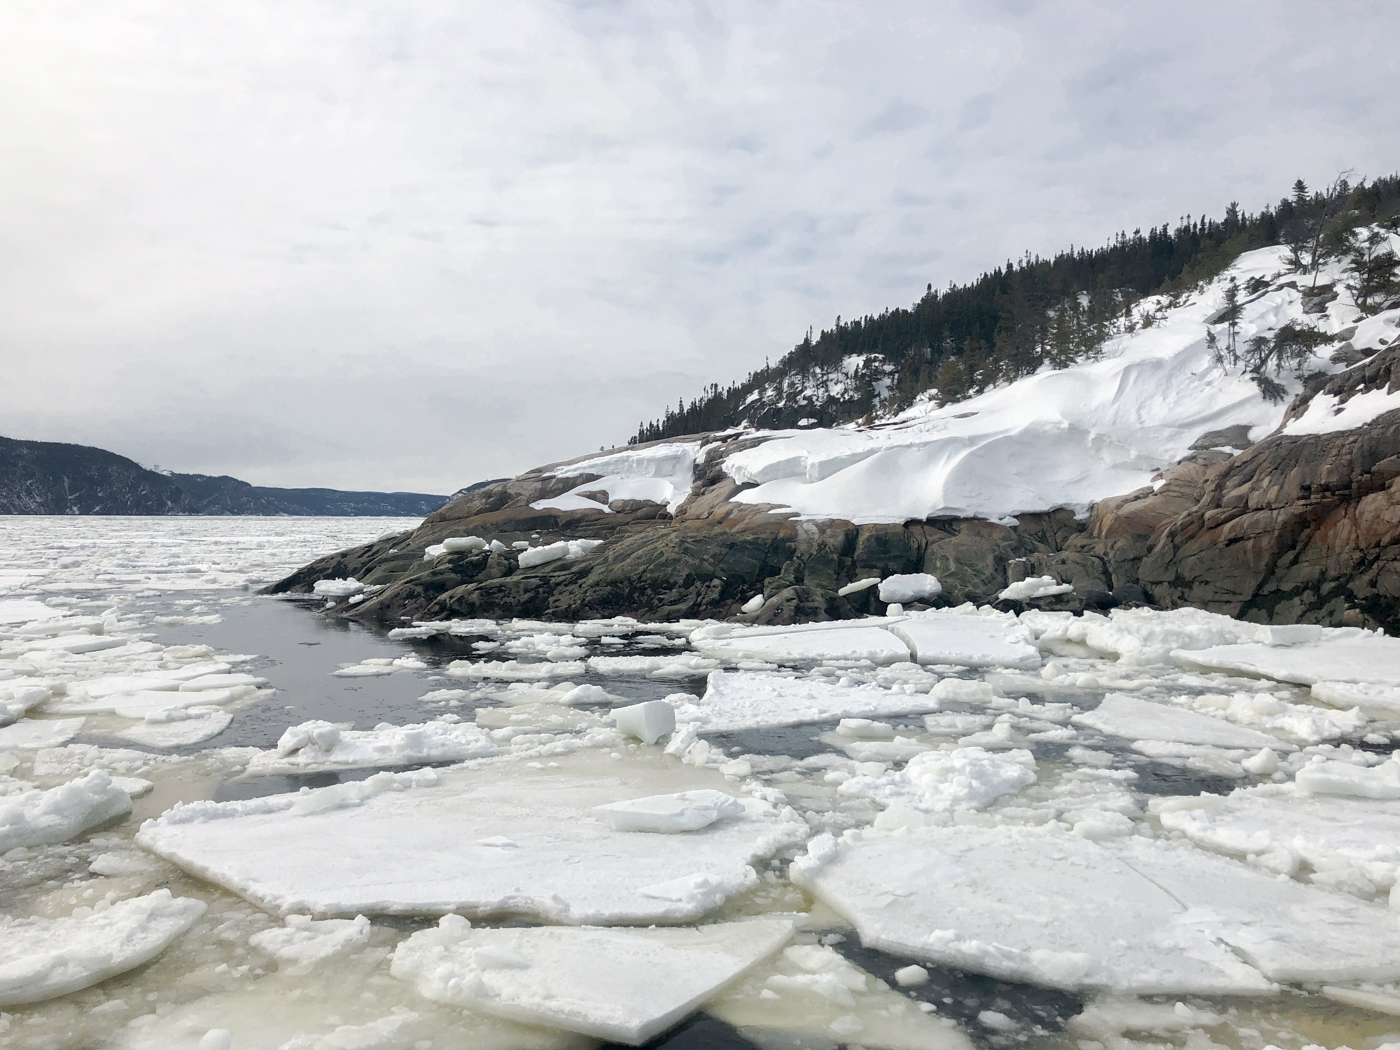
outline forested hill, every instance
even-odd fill
[[[1352,232],[1358,225],[1395,224],[1400,216],[1400,174],[1369,181],[1340,178],[1323,190],[1311,190],[1299,179],[1290,196],[1251,215],[1232,202],[1220,219],[1186,216],[1177,223],[1121,234],[1098,249],[1071,248],[1047,260],[1029,255],[996,268],[966,285],[928,291],[915,305],[836,324],[814,337],[811,333],[778,361],[723,389],[717,383],[686,404],[683,400],[656,422],[641,424],[631,444],[743,425],[762,428],[833,425],[888,416],[925,397],[951,403],[1031,373],[1047,363],[1056,368],[1096,354],[1110,336],[1154,323],[1153,313],[1137,308],[1146,296],[1181,294],[1220,273],[1243,252],[1281,244],[1290,247],[1294,264],[1304,278],[1328,258],[1364,251]]]
[[[0,438],[0,514],[205,515],[377,516],[425,516],[440,507],[449,497],[431,494],[362,492],[327,489],[288,489],[254,486],[233,477],[156,472],[118,454],[90,446]]]

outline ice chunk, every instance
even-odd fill
[[[1299,790],[1309,795],[1336,795],[1380,799],[1400,799],[1400,758],[1394,757],[1376,767],[1367,767],[1316,757],[1296,772],[1295,782]]]
[[[807,661],[834,660],[869,660],[880,665],[909,660],[911,655],[906,645],[877,622],[870,625],[853,626],[849,620],[782,628],[760,627],[737,628],[720,636],[707,635],[701,631],[691,636],[692,645],[703,653],[726,660]]]
[[[869,577],[858,580],[838,588],[837,595],[843,597],[853,593],[857,593],[867,589],[880,583],[882,578],[878,577]]]
[[[558,703],[571,706],[601,704],[611,703],[613,696],[599,686],[588,684],[584,684],[569,689],[557,698]]]
[[[48,699],[52,694],[52,688],[47,684],[31,678],[20,678],[7,681],[0,682],[0,726],[8,725],[21,717],[28,711]]]
[[[123,740],[149,747],[168,748],[189,746],[212,738],[223,732],[232,721],[232,715],[226,711],[212,708],[168,708],[147,713],[144,721],[112,734]]]
[[[942,592],[942,586],[936,577],[927,573],[914,573],[910,574],[897,574],[886,577],[879,584],[878,598],[883,602],[904,604],[936,596]]]
[[[132,809],[130,796],[115,785],[107,773],[98,770],[47,791],[32,791],[9,797],[0,797],[0,854],[19,846],[50,845],[65,841],[89,829],[126,814]]]
[[[763,594],[759,593],[747,600],[741,607],[741,612],[745,614],[750,614],[758,612],[763,606],[765,600]]]
[[[740,799],[746,815],[668,839],[662,851],[651,836],[615,831],[595,807],[654,793],[660,767],[653,761],[610,759],[595,753],[557,756],[558,768],[532,769],[522,763],[489,763],[479,769],[447,771],[436,778],[436,786],[400,791],[389,774],[309,792],[225,803],[193,802],[145,823],[137,835],[139,844],[272,910],[330,916],[365,914],[523,913],[562,923],[673,922],[694,919],[731,895],[758,884],[751,862],[807,838],[809,828],[795,814],[754,798]],[[667,770],[664,781],[684,787],[709,787],[724,782],[716,772]],[[669,898],[643,892],[684,881]],[[501,835],[517,844],[506,849],[481,844]]]
[[[16,919],[0,916],[0,1006],[41,1001],[84,988],[150,961],[183,933],[207,910],[203,901],[187,898],[174,898],[166,888],[96,909],[81,907],[67,919]]]
[[[661,737],[674,731],[676,724],[675,708],[663,700],[654,700],[612,710],[612,717],[619,730],[641,739],[645,744],[653,744]]]
[[[273,956],[281,962],[292,964],[303,972],[312,965],[337,954],[365,944],[371,935],[371,924],[365,916],[359,915],[352,919],[313,920],[309,916],[293,914],[286,916],[283,927],[260,931],[249,937],[249,943]]]
[[[82,717],[75,718],[43,720],[28,718],[0,729],[0,750],[14,749],[31,750],[64,745],[81,731],[86,719]]]
[[[1027,601],[1037,598],[1047,597],[1072,592],[1074,587],[1070,584],[1061,584],[1052,576],[1031,577],[1009,585],[998,594],[999,600]]]
[[[770,728],[855,717],[867,717],[936,711],[939,705],[926,695],[899,692],[872,685],[844,686],[820,681],[741,672],[715,671],[709,677],[706,693],[698,700],[681,693],[667,699],[676,704],[677,723],[690,723],[707,732],[726,732],[749,728]]]
[[[464,660],[456,660],[448,665],[446,672],[450,676],[468,678],[493,678],[507,680],[527,681],[554,678],[565,678],[583,675],[588,667],[581,661],[552,662],[547,660],[540,662],[522,662],[514,660],[473,662]]]
[[[1238,671],[1310,686],[1320,682],[1337,683],[1369,683],[1391,687],[1400,686],[1400,639],[1357,629],[1333,629],[1321,641],[1281,647],[1262,644],[1222,645],[1207,649],[1171,654],[1185,666],[1225,671]]]
[[[366,588],[356,579],[351,577],[343,579],[330,579],[317,581],[313,585],[313,593],[319,596],[330,597],[345,597],[361,593]]]
[[[1368,683],[1356,683],[1320,681],[1312,684],[1311,695],[1315,699],[1340,708],[1349,709],[1358,707],[1378,713],[1390,718],[1400,718],[1400,686],[1387,686]]]
[[[528,549],[521,552],[519,556],[519,567],[523,569],[546,564],[567,558],[570,553],[570,546],[568,541],[559,541],[554,543]]]
[[[653,678],[674,678],[691,677],[705,673],[720,666],[718,661],[693,653],[671,653],[665,655],[649,656],[591,657],[588,661],[588,670],[596,674],[607,675],[645,674]]]
[[[267,679],[247,674],[233,673],[210,673],[179,682],[178,689],[183,692],[192,692],[227,689],[237,687],[250,687],[257,688],[267,685]]]
[[[424,997],[521,1021],[546,1025],[635,1046],[677,1023],[718,990],[782,947],[793,935],[789,919],[757,919],[692,928],[636,930],[592,928],[475,929],[457,916],[445,916],[437,928],[416,933],[396,948],[390,972],[396,978],[411,982]]]
[[[41,602],[30,599],[0,599],[0,625],[14,625],[64,616],[64,610],[49,607]]]
[[[1008,980],[1066,989],[1104,989],[1149,994],[1191,991],[1202,994],[1262,993],[1271,990],[1271,983],[1203,932],[1181,922],[1187,907],[1103,846],[1080,837],[1039,828],[958,826],[951,828],[919,827],[891,833],[865,832],[792,867],[792,879],[852,921],[868,947]]]
[[[1032,670],[1041,667],[1041,656],[1030,628],[1010,615],[993,613],[985,615],[957,610],[913,612],[907,618],[890,626],[889,630],[907,644],[915,660],[921,664],[955,664],[973,667],[998,666]]]
[[[488,545],[486,540],[477,536],[470,536],[466,537],[451,537],[443,540],[441,545],[445,553],[468,552],[485,549]]]
[[[743,804],[735,797],[713,789],[701,790],[634,799],[598,807],[598,811],[607,816],[614,830],[659,833],[673,833],[695,831],[709,826],[722,818],[742,818],[746,812]]]
[[[950,678],[941,679],[933,688],[930,695],[937,701],[944,701],[990,703],[996,698],[993,686],[985,681]]]
[[[903,770],[886,772],[878,776],[855,776],[841,783],[837,791],[843,796],[872,798],[888,807],[905,807],[927,812],[982,809],[1003,796],[1015,793],[1037,781],[1036,762],[1031,752],[1024,750],[989,752],[980,747],[962,747],[949,751],[926,751],[911,758]]]
[[[1269,776],[1278,770],[1278,756],[1271,748],[1262,748],[1257,754],[1241,761],[1241,765],[1249,773],[1260,776]]]
[[[246,766],[249,774],[264,774],[458,761],[492,756],[500,753],[486,731],[472,723],[429,722],[396,727],[383,722],[372,730],[356,731],[345,726],[315,719],[287,729],[281,736],[275,749],[255,755]]]
[[[913,987],[927,983],[930,975],[926,969],[915,964],[911,964],[894,971],[895,982],[902,987]]]
[[[1097,709],[1072,716],[1072,722],[1112,735],[1134,740],[1161,741],[1229,748],[1296,750],[1295,746],[1263,733],[1237,726],[1218,718],[1145,700],[1122,693],[1109,693]]]
[[[1318,871],[1356,870],[1379,892],[1388,892],[1394,884],[1400,861],[1400,801],[1364,801],[1354,798],[1304,795],[1291,785],[1265,786],[1238,790],[1227,797],[1207,796],[1157,800],[1153,806],[1165,830],[1180,832],[1203,847],[1239,857],[1253,856],[1261,866],[1290,874],[1304,861]]]

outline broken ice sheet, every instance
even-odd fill
[[[98,770],[46,791],[31,791],[0,798],[0,855],[16,847],[56,844],[130,812],[132,807],[130,796],[117,785],[107,773]]]
[[[1109,693],[1097,709],[1072,716],[1071,722],[1112,735],[1129,739],[1178,743],[1230,748],[1296,750],[1295,746],[1270,735],[1235,725],[1215,717],[1118,693]]]
[[[998,613],[988,608],[980,610],[966,606],[955,610],[941,610],[909,613],[907,618],[891,624],[888,629],[908,645],[914,660],[920,664],[954,664],[971,667],[1009,667],[1027,670],[1038,669],[1041,665],[1041,655],[1031,629],[1009,614]]]
[[[432,722],[399,726],[381,723],[372,730],[356,731],[347,726],[314,719],[285,730],[274,749],[257,754],[248,762],[247,773],[251,775],[312,772],[324,770],[406,765],[434,762],[451,762],[492,756],[499,753],[486,730],[471,723]]]
[[[940,703],[926,694],[911,694],[870,685],[859,686],[834,684],[815,679],[783,677],[756,673],[715,671],[710,674],[705,694],[699,700],[681,693],[668,698],[677,708],[677,724],[691,723],[701,732],[729,732],[746,729],[773,728],[854,717],[874,717],[937,711]]]
[[[676,922],[693,919],[758,882],[750,863],[808,838],[808,826],[794,813],[753,798],[739,799],[746,813],[695,831],[668,837],[662,850],[653,834],[615,831],[595,807],[654,794],[657,788],[724,788],[723,775],[691,767],[669,768],[660,759],[616,758],[591,750],[559,758],[555,768],[537,768],[515,761],[489,761],[477,769],[444,771],[428,786],[407,786],[423,774],[377,774],[367,780],[291,795],[222,803],[200,802],[177,808],[141,826],[139,844],[272,910],[326,916],[393,914],[531,914],[548,921],[569,923]]]
[[[690,636],[691,645],[709,656],[729,660],[769,660],[777,662],[836,660],[868,660],[877,665],[911,660],[911,654],[907,645],[884,627],[890,621],[877,619],[869,621],[839,621],[776,627],[734,627],[726,623],[700,628]]]
[[[163,748],[186,747],[212,738],[223,732],[231,724],[232,716],[229,712],[213,708],[175,708],[152,712],[142,721],[111,733],[113,737],[143,746]]]
[[[86,719],[79,717],[66,719],[44,719],[26,718],[0,729],[0,750],[35,750],[65,744],[81,731]]]
[[[475,929],[462,917],[451,915],[441,918],[438,928],[420,931],[398,945],[393,957],[392,976],[411,983],[426,998],[530,1023],[544,1024],[636,1046],[683,1019],[714,992],[789,942],[793,924],[787,919],[759,919],[690,928],[625,929],[586,927],[539,927],[524,929]]]
[[[96,908],[81,908],[65,919],[13,919],[0,916],[0,1007],[43,1000],[84,988],[147,962],[188,929],[205,912],[206,904],[192,898],[173,898],[169,890],[161,889],[148,895],[111,904],[103,900]]]
[[[1347,683],[1368,683],[1384,686],[1400,686],[1400,639],[1356,628],[1318,629],[1320,640],[1291,645],[1273,645],[1250,643],[1218,646],[1207,649],[1172,654],[1184,665],[1212,670],[1236,671],[1310,686],[1320,682]]]

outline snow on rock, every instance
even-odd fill
[[[1011,584],[997,594],[1000,600],[1010,600],[1023,602],[1035,599],[1073,592],[1073,584],[1061,584],[1052,576],[1045,576],[1031,577]]]
[[[1231,795],[1157,799],[1150,806],[1166,830],[1181,833],[1199,846],[1232,856],[1246,857],[1262,868],[1291,876],[1305,863],[1314,869],[1309,881],[1326,885],[1330,883],[1362,895],[1390,892],[1400,868],[1400,801],[1306,794],[1292,785],[1266,785],[1234,791]]]
[[[130,796],[116,785],[107,773],[96,770],[82,777],[45,791],[31,791],[8,797],[0,797],[0,854],[19,846],[50,845],[63,842],[89,829],[129,813],[132,805]]]
[[[304,970],[330,957],[363,945],[369,940],[371,929],[370,921],[362,915],[349,919],[312,920],[311,916],[292,914],[286,916],[283,927],[260,931],[249,937],[249,944],[266,952],[280,961]]]
[[[598,807],[598,811],[606,816],[615,831],[633,831],[669,834],[693,831],[707,827],[724,818],[743,818],[747,813],[741,800],[723,792],[711,789],[700,790],[628,800]]]
[[[1266,248],[1240,256],[1228,271],[1151,326],[1109,339],[1101,358],[1035,374],[943,408],[926,401],[877,426],[771,432],[770,439],[727,457],[723,467],[738,483],[754,485],[734,497],[741,502],[789,507],[808,519],[843,519],[858,524],[973,516],[995,520],[1022,513],[1067,506],[1083,510],[1095,501],[1147,486],[1155,474],[1179,461],[1202,434],[1234,425],[1274,429],[1284,406],[1267,402],[1246,375],[1217,365],[1207,344],[1205,319],[1222,307],[1228,279],[1271,278],[1283,267],[1280,248]],[[1241,338],[1274,330],[1287,320],[1305,321],[1298,290],[1279,287],[1243,305]]]
[[[206,912],[205,902],[188,898],[174,898],[166,888],[150,894],[110,904],[104,901],[94,908],[81,907],[64,919],[17,919],[0,916],[0,1006],[37,1002],[84,988],[139,966],[158,955]]]
[[[64,745],[81,731],[86,721],[82,716],[76,718],[43,720],[27,718],[0,729],[0,750],[16,749],[31,750]]]
[[[1319,683],[1367,683],[1392,687],[1400,686],[1400,639],[1356,628],[1333,628],[1318,641],[1282,646],[1251,644],[1221,645],[1206,649],[1171,654],[1186,666],[1223,671],[1238,671],[1310,686]]]
[[[319,596],[337,598],[360,594],[366,587],[356,579],[351,577],[343,579],[329,579],[317,581],[313,585],[313,593]]]
[[[902,770],[886,772],[877,776],[855,776],[840,783],[838,791],[842,796],[871,798],[888,808],[911,809],[931,813],[977,810],[982,809],[1004,796],[1015,793],[1037,781],[1036,762],[1031,752],[1019,749],[995,752],[972,746],[945,751],[928,751],[912,756]]]
[[[653,744],[661,737],[674,731],[676,724],[675,708],[663,700],[655,700],[615,709],[610,713],[618,729],[640,739],[647,744]]]
[[[688,694],[674,694],[666,699],[676,706],[677,724],[689,724],[704,732],[728,732],[743,729],[772,728],[856,717],[875,717],[936,711],[939,703],[925,694],[908,694],[871,685],[846,686],[820,681],[750,673],[717,671],[710,674],[704,696],[698,699]]]
[[[973,667],[993,666],[1032,670],[1041,667],[1041,656],[1031,629],[1013,616],[989,609],[978,610],[965,606],[960,609],[912,612],[904,619],[890,625],[889,631],[906,644],[914,658],[919,664],[956,664]]]
[[[1305,435],[1333,433],[1366,425],[1384,413],[1400,408],[1400,393],[1383,387],[1353,395],[1340,403],[1336,395],[1321,393],[1315,395],[1302,415],[1290,421],[1281,432],[1288,435]]]
[[[558,768],[534,768],[518,763],[488,763],[478,769],[448,771],[420,788],[390,774],[298,794],[222,803],[202,802],[178,807],[143,825],[136,840],[148,849],[271,910],[326,916],[390,914],[529,914],[556,923],[678,922],[693,919],[759,881],[750,863],[806,839],[809,828],[795,814],[754,798],[741,799],[746,815],[668,839],[662,851],[653,835],[615,831],[595,807],[653,794],[658,781],[704,788],[723,782],[717,773],[669,770],[660,778],[656,763],[584,754],[558,757]]]
[[[1157,994],[1260,994],[1279,981],[1386,980],[1400,974],[1400,923],[1382,906],[1275,877],[1182,844],[1128,836],[1103,844],[1048,828],[962,826],[851,834],[841,843],[817,841],[793,867],[794,879],[854,922],[865,945],[1005,979],[1067,989]]]
[[[1133,740],[1167,742],[1228,748],[1244,748],[1255,750],[1265,747],[1296,751],[1295,745],[1284,743],[1270,735],[1235,725],[1216,717],[1149,701],[1121,693],[1109,693],[1097,709],[1074,715],[1070,721],[1108,734]]]
[[[448,914],[436,928],[418,932],[397,946],[391,964],[391,976],[412,983],[420,994],[432,1000],[529,1023],[541,1024],[629,1045],[639,1045],[683,1019],[719,989],[783,947],[791,939],[793,926],[787,919],[757,919],[681,929],[628,929],[539,927],[526,929],[473,929],[464,918]]]
[[[693,484],[694,463],[701,446],[699,442],[670,442],[649,447],[615,452],[592,457],[552,470],[552,476],[600,475],[559,496],[534,502],[531,507],[538,510],[607,509],[605,505],[580,496],[581,492],[606,491],[609,501],[639,500],[665,504],[672,515],[689,495]]]
[[[777,627],[737,627],[727,624],[719,624],[698,629],[690,635],[691,644],[702,653],[725,660],[760,660],[776,662],[838,660],[868,660],[879,665],[911,660],[909,647],[884,627],[890,620],[877,619],[869,621],[838,621]]]
[[[942,592],[942,585],[934,575],[923,573],[890,575],[879,583],[878,594],[880,601],[888,603],[909,603],[936,596]]]
[[[382,766],[407,765],[430,762],[450,762],[494,756],[499,753],[486,731],[472,723],[431,722],[398,726],[380,722],[373,730],[355,731],[347,725],[314,720],[286,729],[274,749],[257,754],[248,762],[247,773],[254,775]]]

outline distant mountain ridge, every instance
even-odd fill
[[[43,515],[174,515],[325,516],[425,516],[448,501],[447,495],[346,491],[324,488],[290,489],[256,486],[232,477],[155,472],[113,452],[89,446],[0,438],[0,514]]]

